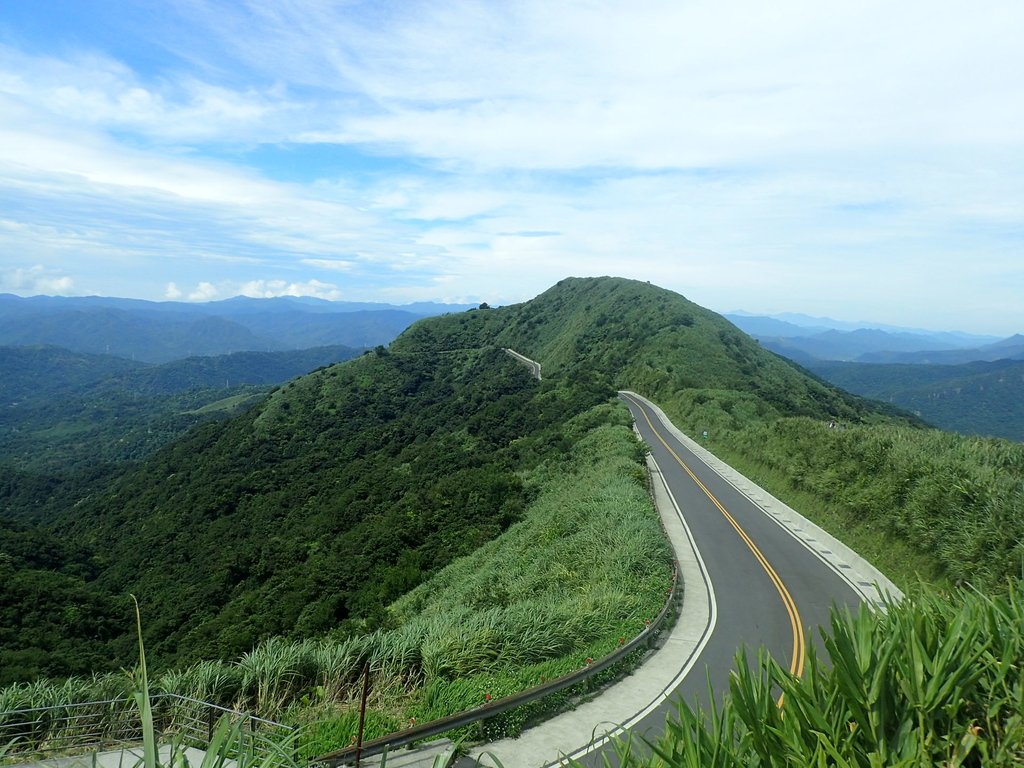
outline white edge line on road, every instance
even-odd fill
[[[657,469],[657,475],[670,500],[692,550],[694,558],[699,568],[706,592],[709,606],[709,617],[699,642],[692,650],[680,672],[668,683],[659,695],[642,710],[604,734],[601,738],[580,749],[573,752],[548,765],[553,766],[564,765],[568,759],[578,759],[600,748],[633,726],[652,712],[666,700],[691,671],[708,643],[717,623],[717,605],[714,589],[705,564],[688,525],[675,498],[664,479],[660,466],[651,455],[650,460]],[[683,600],[686,600],[688,585],[683,583]],[[677,552],[677,557],[681,562],[683,558]]]
[[[708,469],[727,483],[748,500],[768,518],[803,546],[807,551],[824,564],[849,586],[854,593],[862,597],[867,604],[874,608],[879,607],[879,593],[883,592],[883,586],[875,582],[873,592],[853,581],[837,564],[826,557],[788,525],[777,515],[770,512],[758,501],[726,475],[720,472],[694,450],[690,453]],[[632,392],[628,394],[636,396],[647,404],[666,428],[675,426],[656,404]],[[838,543],[843,543],[820,527],[800,515],[795,510],[791,510],[793,514],[798,516],[808,524],[817,528],[824,534]],[[747,478],[743,478],[763,492],[768,493]],[[715,456],[708,449],[698,446],[711,455]],[[896,589],[895,594],[901,597],[902,593]]]

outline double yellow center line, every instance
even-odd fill
[[[632,398],[628,398],[637,405],[652,431],[666,449],[727,520],[747,546],[776,588],[788,613],[792,632],[792,650],[790,672],[797,676],[802,675],[806,656],[806,640],[802,622],[795,601],[781,578],[767,559],[742,527],[715,496],[666,441],[654,424],[643,405]]]

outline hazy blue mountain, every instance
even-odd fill
[[[773,317],[750,315],[735,313],[724,315],[736,326],[751,336],[759,337],[780,337],[785,338],[804,337],[814,333],[819,333],[829,330],[829,326],[822,326],[813,328],[797,324]]]
[[[924,364],[935,365],[957,365],[977,361],[1024,360],[1024,335],[1017,334],[997,342],[978,347],[965,349],[906,352],[881,351],[870,353],[866,353],[859,358],[859,362]]]
[[[209,355],[251,349],[282,349],[281,345],[257,336],[243,326],[221,317],[213,316],[183,316],[176,314],[157,316],[151,313],[104,307],[90,309],[47,309],[15,316],[5,315],[0,309],[0,346],[54,345],[79,352],[116,355],[148,362],[161,362],[193,355]]]
[[[109,297],[21,297],[0,293],[0,346],[52,345],[83,353],[110,354],[135,360],[157,363],[194,356],[209,356],[241,351],[279,351],[326,346],[370,347],[388,343],[413,322],[426,315],[463,310],[469,305],[445,305],[423,302],[402,309],[393,305],[327,301],[303,297],[282,297],[263,299],[240,297],[210,303],[157,302]]]
[[[906,333],[896,333],[872,329],[860,329],[853,331],[828,330],[812,336],[796,337],[775,337],[755,336],[763,345],[792,359],[797,359],[796,355],[800,355],[801,359],[840,360],[856,360],[867,354],[879,352],[917,352],[923,350],[946,350],[950,347],[930,337]]]
[[[913,362],[902,358],[906,354],[942,352],[977,348],[998,341],[997,337],[981,336],[957,332],[941,332],[865,323],[860,326],[835,320],[790,314],[767,317],[740,313],[725,315],[735,325],[758,340],[766,348],[800,363],[817,360],[903,362]],[[970,356],[955,363],[973,359],[996,359]]]
[[[958,331],[938,331],[914,327],[907,327],[869,321],[842,321],[827,317],[811,316],[798,313],[783,313],[767,316],[758,315],[741,311],[738,311],[724,315],[739,327],[752,335],[761,334],[777,336],[806,336],[830,330],[853,331],[864,329],[871,329],[900,334],[909,334],[928,337],[952,347],[975,347],[999,341],[999,336],[974,334]],[[754,330],[746,330],[749,325]],[[765,320],[767,324],[760,326]]]

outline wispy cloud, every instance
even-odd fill
[[[54,289],[192,298],[258,295],[511,301],[526,298],[568,274],[621,274],[658,282],[720,309],[795,309],[816,314],[866,316],[865,306],[886,312],[878,320],[947,323],[991,331],[991,318],[964,299],[963,288],[995,294],[1021,284],[1020,234],[1024,229],[1024,53],[1024,6],[1014,0],[990,0],[982,11],[953,0],[819,3],[795,0],[759,5],[742,0],[603,2],[374,2],[190,0],[133,14],[92,6],[112,31],[104,40],[0,38],[0,211],[0,244],[15,270],[56,281]],[[999,323],[1024,327],[1024,307],[999,317]],[[963,307],[963,320],[948,318],[948,307]]]

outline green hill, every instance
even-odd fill
[[[513,348],[542,363],[545,376],[596,379],[615,388],[630,387],[660,401],[678,401],[689,409],[706,411],[710,427],[729,426],[780,416],[804,416],[827,420],[872,421],[892,415],[909,420],[909,415],[864,401],[812,377],[792,362],[766,351],[727,320],[673,292],[638,281],[608,278],[568,278],[525,304],[440,318],[413,326],[402,338],[439,350],[449,343],[458,346],[497,344]]]
[[[162,663],[235,655],[251,649],[255,642],[276,635],[307,636],[350,625],[354,632],[380,624],[385,606],[444,564],[495,537],[519,517],[530,496],[519,475],[546,454],[568,449],[551,428],[612,394],[604,387],[537,387],[522,368],[495,348],[431,355],[410,342],[322,370],[287,384],[244,414],[228,422],[204,425],[114,482],[105,492],[83,499],[54,522],[59,535],[103,552],[104,566],[96,587],[112,593],[137,592],[153,619],[149,627],[153,657]]]

